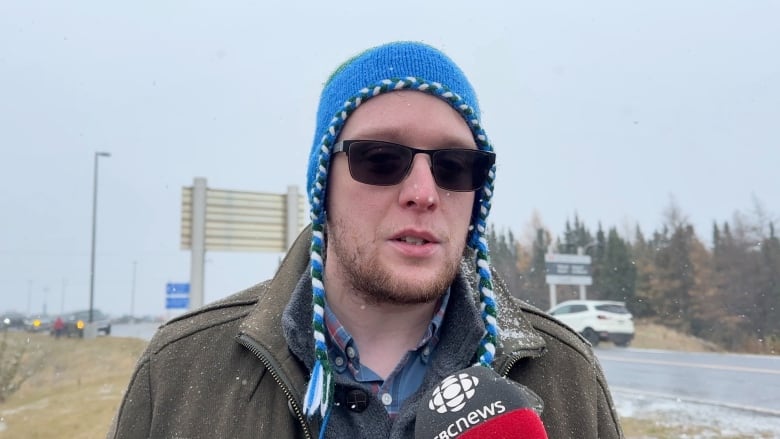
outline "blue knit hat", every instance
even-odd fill
[[[464,119],[471,130],[478,149],[492,152],[492,147],[479,121],[479,109],[475,92],[464,74],[452,60],[433,47],[418,42],[396,42],[369,49],[345,62],[329,78],[321,94],[313,143],[308,166],[307,183],[313,234],[311,246],[311,271],[313,295],[313,323],[315,343],[315,362],[304,402],[304,411],[309,417],[319,412],[323,419],[322,436],[333,401],[333,372],[328,358],[324,318],[325,292],[323,281],[324,263],[324,228],[326,223],[325,198],[333,147],[348,117],[365,101],[375,96],[399,90],[416,90],[442,99],[452,106]],[[486,219],[490,210],[496,166],[490,170],[485,186],[477,192],[467,241],[469,247],[476,251],[475,261],[479,280],[479,288],[482,316],[487,328],[478,352],[479,364],[491,367],[499,335],[486,236]]]

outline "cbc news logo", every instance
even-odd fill
[[[465,373],[460,373],[448,377],[443,380],[440,385],[435,388],[429,403],[429,408],[441,414],[448,412],[457,412],[463,408],[466,404],[467,400],[474,396],[476,387],[479,383],[479,378]]]

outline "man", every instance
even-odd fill
[[[531,389],[545,404],[540,416],[550,438],[614,438],[623,437],[603,374],[589,347],[579,336],[541,312],[522,303],[493,285],[485,236],[495,173],[495,155],[480,122],[476,96],[464,74],[447,56],[425,44],[400,42],[373,48],[346,62],[334,72],[322,91],[308,173],[312,225],[298,238],[273,279],[169,322],[159,330],[140,360],[108,437],[115,438],[158,437],[259,437],[402,438],[414,436],[416,413],[430,389],[450,374],[479,363]]]

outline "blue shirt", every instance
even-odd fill
[[[395,418],[404,402],[420,387],[426,373],[429,361],[434,352],[439,339],[439,332],[450,294],[449,289],[446,294],[441,298],[436,312],[433,316],[424,335],[414,350],[410,350],[404,355],[391,373],[384,380],[367,366],[361,364],[358,347],[349,333],[341,324],[325,301],[325,321],[329,338],[329,358],[336,373],[344,376],[358,383],[367,384],[375,396],[381,401],[391,418]]]

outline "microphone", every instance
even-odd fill
[[[444,379],[422,400],[417,412],[415,431],[415,439],[475,439],[479,438],[502,439],[548,439],[547,433],[538,413],[542,411],[543,403],[540,397],[526,387],[499,375],[491,369],[480,365],[476,365],[460,371]]]

